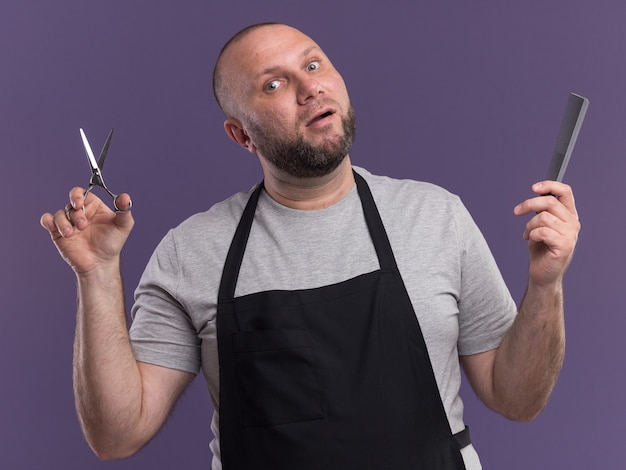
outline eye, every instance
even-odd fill
[[[306,67],[306,70],[309,71],[314,71],[318,69],[319,69],[320,65],[318,61],[313,61],[309,63],[308,63]]]
[[[265,90],[271,92],[275,91],[281,86],[281,82],[278,80],[272,80],[265,85]]]

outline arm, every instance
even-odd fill
[[[191,374],[137,362],[133,355],[127,329],[123,289],[119,265],[121,251],[134,223],[131,213],[114,213],[92,194],[84,201],[82,188],[75,188],[69,195],[74,208],[85,208],[71,211],[71,223],[62,209],[54,215],[44,214],[41,219],[42,226],[47,229],[61,255],[76,273],[78,286],[78,302],[77,323],[74,350],[74,386],[77,411],[84,434],[95,453],[102,458],[123,458],[135,452],[151,439],[161,426],[176,400],[194,376]],[[130,198],[123,194],[118,201],[120,207],[130,207]]]
[[[533,191],[538,194],[553,194],[558,197],[540,196],[526,200],[515,208],[514,213],[518,215],[537,213],[527,224],[524,237],[529,243],[530,262],[528,287],[517,316],[499,348],[479,354],[461,357],[461,361],[472,386],[478,395],[489,407],[511,419],[529,421],[535,418],[546,404],[555,384],[563,362],[565,345],[563,301],[563,277],[573,255],[580,226],[572,192],[570,186],[550,181],[544,181],[533,186]]]

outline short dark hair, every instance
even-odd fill
[[[230,46],[239,41],[252,31],[265,26],[279,25],[281,23],[273,22],[262,22],[247,26],[239,31],[226,42],[222,48],[219,54],[214,67],[212,80],[213,94],[218,104],[224,113],[228,116],[229,113],[226,108],[223,95],[224,91],[223,77],[221,71],[221,61],[225,52]]]

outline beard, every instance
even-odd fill
[[[259,153],[275,167],[296,178],[311,178],[324,176],[335,170],[350,152],[355,137],[356,123],[355,112],[351,103],[346,115],[341,119],[343,134],[339,136],[326,138],[321,144],[315,145],[306,141],[301,133],[292,138],[284,137],[284,132],[273,129],[262,128],[257,125],[250,126],[256,136],[255,143]]]

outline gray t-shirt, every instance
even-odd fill
[[[461,380],[458,356],[479,353],[498,347],[515,316],[517,309],[483,237],[458,197],[432,184],[372,175],[364,169],[354,167],[369,185],[391,243],[398,266],[422,329],[445,410],[454,434],[463,429],[463,404],[458,394]],[[235,230],[251,191],[236,194],[205,212],[193,216],[168,233],[155,251],[136,290],[130,334],[136,358],[140,361],[194,373],[203,370],[215,410],[212,425],[216,438],[210,445],[214,455],[213,470],[220,469],[218,424],[219,410],[219,383],[216,323],[217,294],[225,258]],[[356,185],[347,196],[329,208],[312,211],[293,210],[276,203],[263,192],[259,200],[236,288],[235,296],[273,289],[293,290],[318,287],[343,281],[380,268],[364,218]],[[481,467],[472,447],[463,452],[468,470]]]

